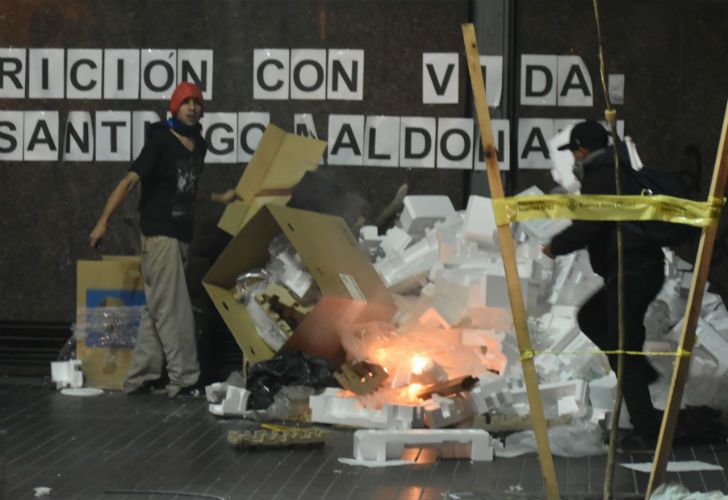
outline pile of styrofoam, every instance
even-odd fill
[[[400,312],[391,324],[362,325],[351,338],[342,339],[350,361],[368,361],[383,364],[390,376],[383,388],[363,398],[344,391],[329,390],[323,395],[310,397],[314,421],[380,428],[444,427],[465,424],[478,414],[487,414],[494,419],[519,421],[529,410],[511,317],[505,277],[491,202],[487,198],[472,196],[464,212],[456,212],[446,196],[407,196],[399,225],[380,236],[372,226],[361,230],[361,244],[375,260],[375,269],[397,297]],[[576,316],[579,306],[603,285],[603,280],[592,272],[585,250],[551,260],[542,253],[540,247],[568,225],[569,221],[530,221],[514,225],[513,233],[517,246],[517,264],[533,348],[540,353],[535,359],[545,415],[547,419],[596,422],[611,410],[616,382],[605,357],[578,328]],[[719,377],[728,372],[728,312],[719,297],[706,292],[700,320],[686,403],[728,407],[718,388]],[[669,253],[665,287],[653,304],[645,319],[649,340],[645,350],[675,351],[690,281],[690,270]],[[437,382],[471,374],[480,380],[473,389],[446,396],[435,395],[423,402],[407,393],[412,384]],[[666,391],[672,357],[657,357],[653,360],[665,376],[652,387],[657,404]],[[429,359],[429,369],[416,374],[413,367],[415,355]],[[540,194],[535,187],[524,194]]]

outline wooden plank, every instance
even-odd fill
[[[504,265],[509,297],[522,364],[530,409],[531,420],[535,433],[541,469],[548,498],[553,499],[560,498],[548,437],[546,421],[539,392],[532,347],[529,336],[526,314],[515,257],[515,247],[509,224],[497,226],[500,249]],[[481,141],[486,162],[487,176],[492,199],[503,198],[504,194],[497,159],[497,152],[494,144],[491,123],[473,24],[464,24],[462,28],[466,54],[476,112],[481,135]]]
[[[695,331],[700,313],[705,285],[708,275],[717,229],[717,227],[705,227],[702,232],[686,310],[678,350],[689,355],[678,357],[675,363],[667,404],[662,422],[647,492],[647,498],[664,480],[667,463],[670,453],[684,388],[688,375],[692,350],[695,343]],[[715,198],[720,199],[724,198],[726,177],[728,173],[728,150],[724,147],[728,133],[728,105],[724,114],[724,118],[709,196],[709,200]]]

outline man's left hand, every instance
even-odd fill
[[[242,197],[238,196],[234,189],[231,189],[221,194],[217,193],[213,193],[211,197],[212,201],[228,204],[232,203],[233,201],[240,200],[242,201]]]

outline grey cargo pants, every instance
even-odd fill
[[[200,372],[197,353],[193,312],[185,278],[184,270],[187,257],[188,245],[174,238],[163,236],[142,237],[142,253],[141,262],[147,306],[143,312],[131,364],[124,385],[125,392],[130,392],[140,387],[145,383],[155,381],[161,377],[165,359],[171,387],[185,387],[195,385],[198,381]]]

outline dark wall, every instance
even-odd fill
[[[625,104],[615,105],[619,119],[625,120],[625,132],[636,141],[643,160],[648,164],[677,169],[685,148],[691,145],[696,146],[702,155],[708,180],[714,162],[728,93],[728,73],[722,70],[728,60],[728,32],[720,27],[720,21],[728,17],[728,2],[717,0],[612,0],[599,3],[606,69],[606,73],[625,74]],[[572,54],[581,56],[591,72],[595,94],[594,109],[518,107],[519,116],[542,116],[545,108],[554,118],[587,117],[602,119],[605,106],[604,96],[599,79],[598,46],[592,2],[579,2],[539,0],[520,0],[517,11],[517,44],[520,53],[543,54]]]
[[[469,6],[467,0],[384,0],[260,1],[218,0],[118,0],[101,2],[78,0],[50,3],[38,0],[5,0],[0,18],[0,47],[43,48],[185,48],[214,49],[214,94],[207,111],[269,111],[273,123],[292,131],[294,113],[313,113],[318,133],[325,138],[328,114],[373,114],[439,116],[463,116],[464,104],[428,106],[421,104],[421,53],[425,51],[461,51],[460,24],[468,19]],[[138,252],[137,197],[129,199],[112,221],[106,243],[99,253],[88,249],[87,240],[108,194],[129,166],[122,163],[68,163],[60,162],[1,162],[0,167],[0,231],[3,241],[0,247],[0,318],[7,320],[72,320],[75,314],[75,261],[106,254],[129,254]],[[253,101],[252,62],[254,48],[348,48],[365,50],[365,81],[363,101]],[[366,197],[375,211],[385,205],[404,181],[410,184],[410,193],[446,193],[462,208],[464,174],[460,171],[431,171],[426,174],[399,169],[342,167],[323,167],[342,183]],[[167,107],[164,101],[137,101],[6,99],[0,101],[0,110],[58,110],[63,131],[64,115],[68,110],[153,110],[162,115]],[[227,239],[215,226],[223,207],[204,203],[198,209],[192,255],[214,260]],[[207,166],[199,188],[204,191],[220,191],[235,185],[242,172],[243,165],[215,164]],[[461,78],[461,97],[464,93],[465,78]]]

